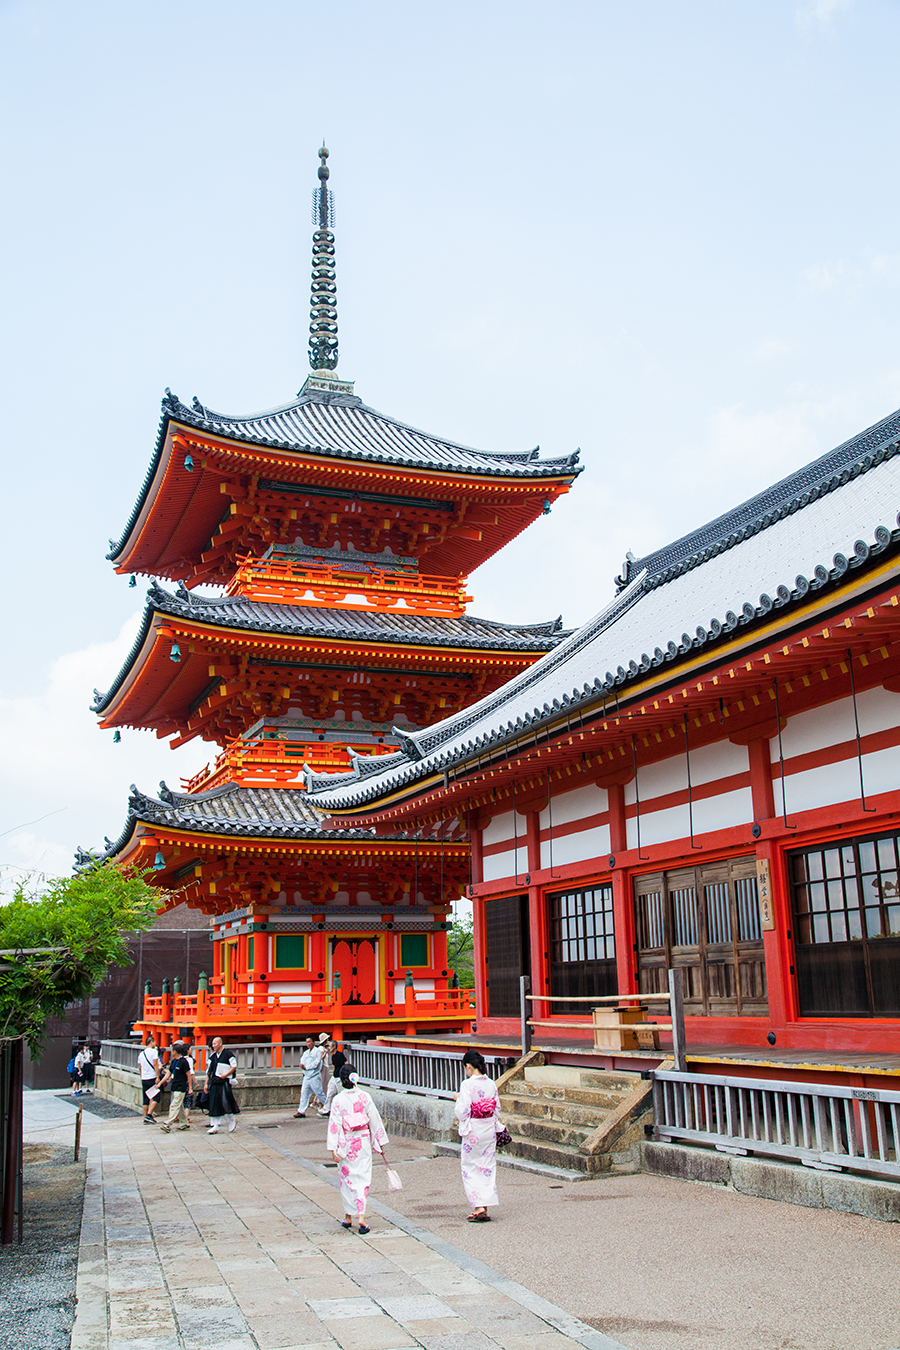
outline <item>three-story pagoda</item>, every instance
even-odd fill
[[[316,191],[309,356],[312,371],[294,401],[255,416],[228,416],[166,393],[155,451],[131,519],[108,555],[119,573],[153,577],[137,641],[110,689],[94,698],[102,729],[150,728],[174,747],[198,736],[220,748],[214,763],[173,792],[162,782],[155,797],[132,789],[125,828],[106,856],[151,872],[162,890],[162,910],[183,902],[210,915],[214,950],[208,990],[146,997],[141,1029],[153,1027],[164,1043],[188,1028],[200,1044],[216,1033],[258,1041],[321,1028],[358,1034],[396,1026],[462,1029],[472,1022],[471,1000],[457,987],[447,941],[451,905],[469,880],[468,821],[454,814],[418,833],[364,829],[332,834],[306,798],[307,776],[324,770],[357,780],[402,754],[413,731],[479,702],[560,642],[561,620],[520,627],[468,615],[467,575],[565,494],[578,472],[577,455],[543,460],[537,449],[521,453],[483,452],[422,432],[367,407],[335,372],[338,358],[332,205],[324,146]]]

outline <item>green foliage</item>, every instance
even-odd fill
[[[474,956],[473,919],[470,912],[455,919],[448,934],[448,953],[449,969],[458,971],[460,988],[472,988],[474,984]]]
[[[25,882],[20,884],[11,900],[0,908],[0,952],[8,953],[0,957],[0,1040],[24,1037],[32,1053],[39,1053],[47,1018],[60,1014],[68,1004],[83,998],[104,978],[108,965],[130,965],[126,934],[151,928],[162,897],[138,875],[109,865],[88,869],[72,877],[51,879],[39,894],[27,894]],[[39,949],[35,954],[23,954],[29,949]]]

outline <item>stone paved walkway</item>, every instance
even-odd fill
[[[134,1120],[86,1125],[89,1170],[78,1286],[79,1305],[71,1350],[338,1350],[396,1350],[417,1345],[432,1350],[623,1350],[620,1345],[374,1201],[371,1235],[362,1238],[339,1228],[342,1207],[332,1172],[267,1136],[246,1113],[234,1134],[210,1139],[201,1127],[167,1136]],[[422,1144],[404,1143],[391,1148],[392,1161],[422,1154]],[[373,1193],[390,1194],[377,1171]]]

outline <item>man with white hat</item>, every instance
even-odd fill
[[[301,1057],[303,1072],[300,1100],[297,1111],[293,1114],[297,1118],[304,1118],[311,1097],[315,1098],[320,1107],[324,1105],[324,1091],[322,1083],[322,1069],[324,1054],[321,1044],[316,1044],[312,1036],[307,1036],[306,1041],[306,1049]]]

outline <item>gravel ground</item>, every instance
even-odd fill
[[[75,1106],[82,1105],[85,1111],[104,1119],[131,1118],[141,1114],[140,1110],[136,1110],[118,1103],[99,1098],[93,1095],[77,1097],[68,1092],[55,1094],[61,1099]]]
[[[85,1160],[75,1164],[71,1146],[25,1144],[23,1245],[0,1249],[0,1346],[5,1350],[68,1350],[75,1311],[75,1286],[85,1178]]]

